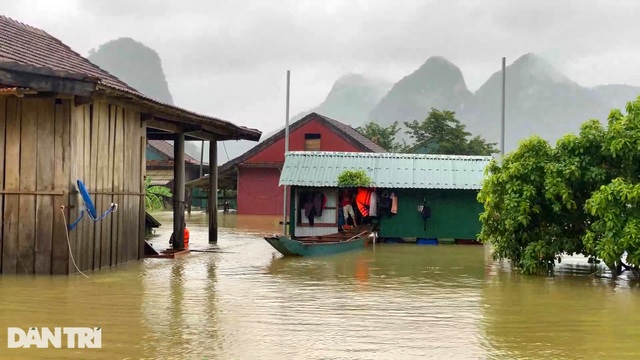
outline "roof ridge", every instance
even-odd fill
[[[17,25],[20,26],[24,27],[32,31],[38,32],[42,34],[43,35],[45,35],[52,36],[43,30],[28,24],[22,22],[12,18],[5,15],[0,14],[0,18],[4,19]]]
[[[96,68],[99,72],[103,73],[102,76],[109,78],[113,78],[110,80],[115,80],[134,92],[144,95],[138,90],[134,88],[126,82],[122,80],[113,74],[92,62],[87,58],[83,56],[68,45],[56,37],[44,30],[27,24],[14,19],[4,15],[0,15],[0,19],[1,18],[8,21],[13,24],[24,28],[32,32],[34,32],[42,36],[45,36],[59,45],[63,47],[79,58],[72,60],[77,60],[81,59],[80,62],[81,63],[85,62]],[[100,83],[109,86],[105,84],[102,78],[99,78]]]

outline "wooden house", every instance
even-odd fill
[[[339,196],[338,176],[345,170],[363,169],[372,180],[371,189],[376,192],[378,200],[385,192],[396,197],[396,212],[378,211],[375,219],[379,225],[379,235],[384,238],[434,239],[467,241],[475,241],[480,231],[479,216],[483,209],[482,204],[476,200],[484,177],[484,170],[492,158],[488,156],[427,155],[417,154],[369,153],[319,152],[288,152],[279,184],[290,186],[291,201],[289,206],[290,234],[295,236],[324,235],[338,232],[344,222]],[[303,205],[299,201],[302,193],[322,193],[327,200],[321,215],[311,225],[309,219],[300,210]],[[417,207],[426,203],[431,211],[431,217],[425,221]],[[354,204],[356,216],[359,208]]]
[[[262,215],[279,215],[283,213],[283,190],[278,183],[284,162],[284,149],[285,133],[283,129],[240,156],[220,166],[219,173],[221,178],[225,178],[227,183],[232,182],[237,183],[237,214]],[[289,151],[330,151],[353,152],[385,152],[387,151],[371,141],[349,126],[338,121],[316,113],[311,113],[289,126]],[[200,179],[187,184],[187,186],[196,187],[207,179]]]
[[[146,151],[146,175],[149,180],[151,185],[167,187],[170,191],[174,192],[174,146],[166,140],[148,140]],[[201,167],[200,161],[186,154],[184,155],[185,164],[185,181],[188,182],[192,180],[200,178],[203,174],[208,174],[210,169],[209,164],[204,161]],[[206,202],[201,199],[204,195],[200,189],[191,188],[186,190],[186,199],[188,206],[203,207],[203,203],[206,207]]]
[[[145,210],[144,205],[145,150],[147,139],[175,140],[175,160],[174,172],[177,184],[173,229],[178,234],[175,247],[183,247],[181,226],[184,215],[184,140],[205,140],[214,142],[212,159],[216,159],[215,141],[233,139],[259,140],[260,132],[212,117],[198,114],[151,99],[92,63],[46,32],[0,15],[0,169],[0,268],[2,273],[70,274],[79,270],[94,270],[135,260],[144,256]],[[118,203],[118,211],[95,223],[86,217],[67,235],[67,224],[78,217],[81,203],[76,185],[77,179],[84,182],[99,212],[103,212],[112,203]],[[210,221],[210,230],[216,229],[215,215]],[[211,180],[210,187],[216,189],[216,182]],[[210,231],[210,240],[217,235]]]

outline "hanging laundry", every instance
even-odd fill
[[[391,213],[393,214],[397,214],[398,204],[398,197],[395,192],[392,192],[390,197],[392,202],[391,207]]]
[[[321,193],[315,193],[313,197],[313,206],[315,211],[315,215],[319,217],[323,216],[322,215],[322,212],[326,203],[326,199],[324,195]]]
[[[314,226],[314,218],[316,214],[313,200],[313,196],[312,194],[308,194],[305,199],[304,206],[305,211],[305,215],[308,219],[310,226]]]
[[[370,198],[369,215],[372,217],[377,217],[378,215],[378,201],[377,194],[374,190],[373,192],[372,190]]]
[[[381,195],[377,200],[378,200],[378,212],[380,216],[383,214],[388,215],[386,216],[391,216],[391,212],[390,212],[392,204],[392,199],[391,201],[390,195],[388,191],[383,191]]]

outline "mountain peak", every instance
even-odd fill
[[[570,79],[560,72],[541,56],[532,53],[528,53],[520,57],[507,67],[507,77],[510,72],[521,78],[524,76],[558,83],[574,83]]]
[[[150,97],[163,103],[173,104],[173,99],[170,93],[163,69],[160,57],[156,51],[140,42],[128,37],[122,37],[117,39],[111,40],[101,45],[96,49],[90,50],[88,58],[90,61],[113,74],[128,84]]]
[[[383,127],[396,121],[400,122],[424,119],[428,114],[431,107],[445,110],[460,111],[473,96],[466,86],[462,72],[457,66],[441,56],[432,56],[415,71],[398,81],[372,111],[369,116],[369,121],[378,121]]]

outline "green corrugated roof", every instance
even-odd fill
[[[488,156],[431,155],[423,154],[369,153],[339,152],[311,152],[298,151],[287,153],[280,179],[280,185],[285,185],[321,187],[337,187],[337,181],[339,174],[346,170],[364,169],[373,181],[372,187],[385,188],[455,189],[480,189],[485,169],[492,157]]]

